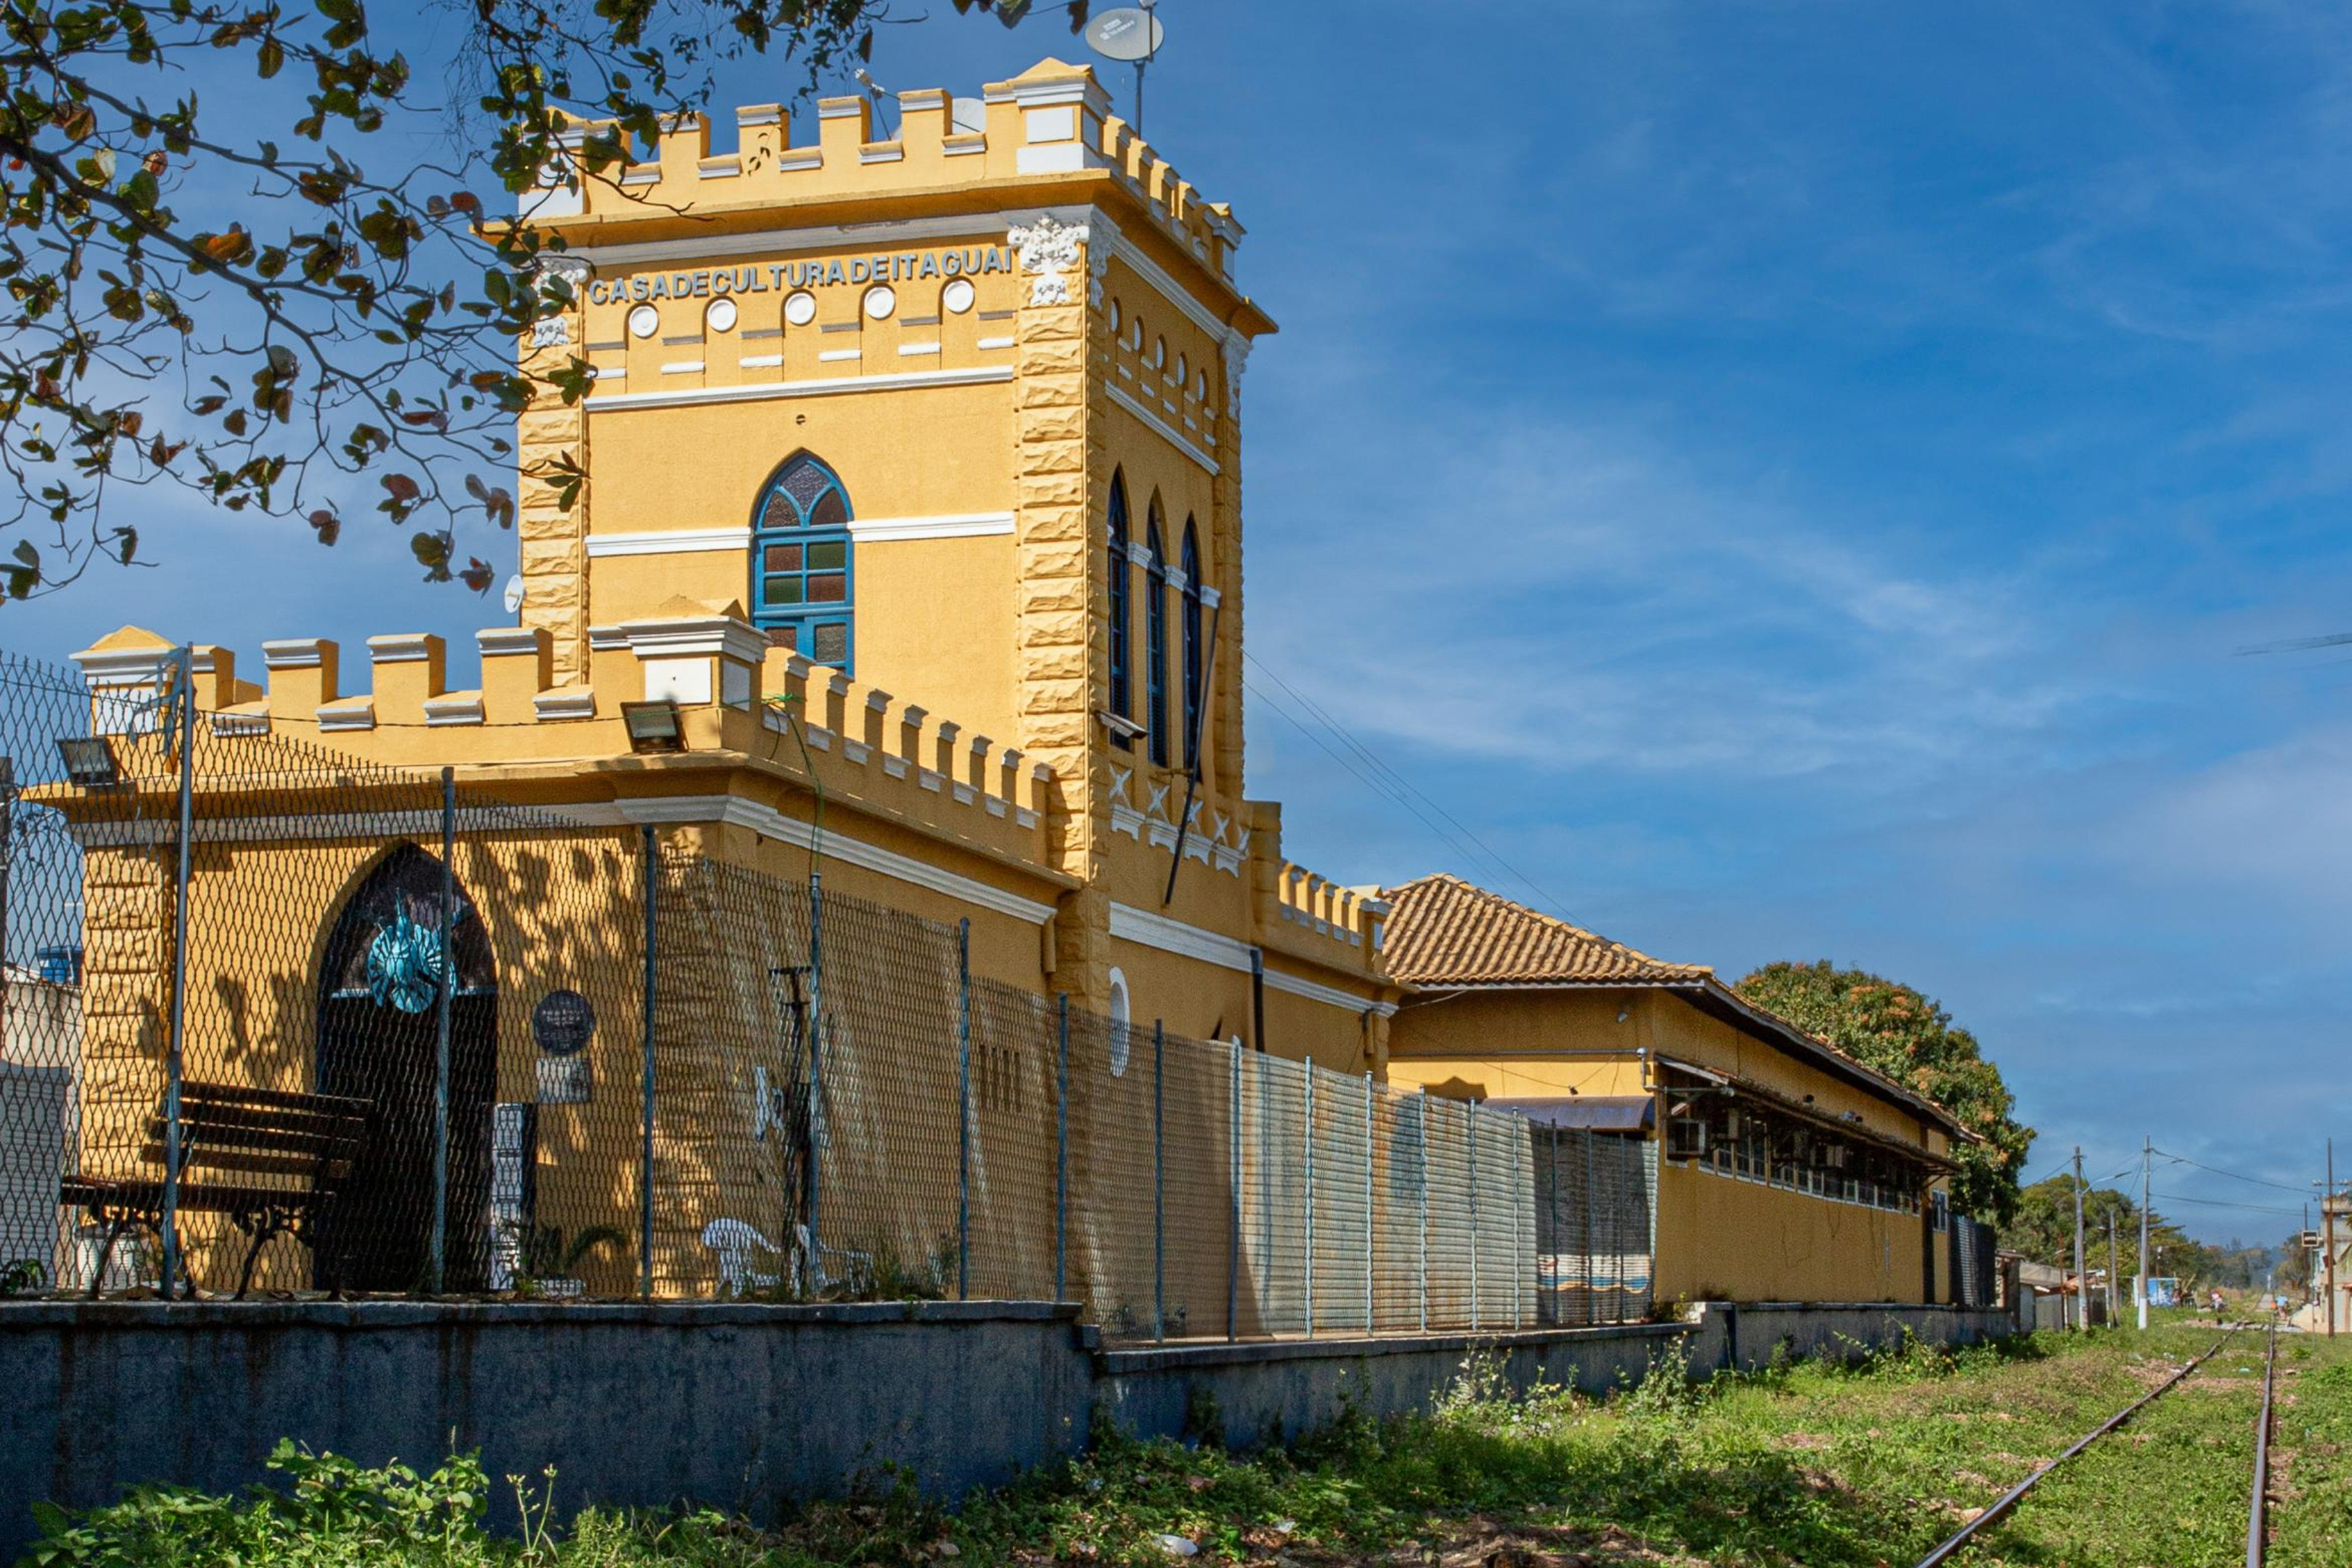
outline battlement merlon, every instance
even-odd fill
[[[649,161],[613,163],[584,178],[579,165],[551,164],[545,184],[521,199],[520,216],[593,261],[599,247],[667,241],[708,241],[718,250],[738,236],[873,222],[877,200],[908,219],[1090,204],[1108,208],[1131,240],[1150,234],[1163,263],[1172,250],[1234,306],[1233,324],[1252,337],[1275,331],[1275,323],[1235,286],[1234,254],[1245,231],[1225,204],[1207,202],[1118,116],[1090,68],[1047,58],[1011,80],[988,84],[978,105],[935,88],[898,93],[898,124],[890,139],[877,142],[874,103],[863,96],[820,100],[812,117],[796,117],[776,103],[738,108],[736,151],[712,153],[710,118],[698,112],[672,117]],[[613,122],[578,121],[559,139],[570,150],[618,132]],[[794,146],[795,118],[814,119],[814,139]]]
[[[1050,816],[1064,808],[1053,770],[879,689],[772,646],[733,610],[674,600],[655,616],[592,629],[589,682],[554,686],[549,635],[540,627],[497,627],[477,633],[483,678],[478,689],[447,690],[446,640],[429,634],[394,634],[367,639],[368,685],[345,690],[343,649],[333,638],[286,638],[264,644],[267,689],[236,679],[232,651],[198,644],[193,659],[199,720],[211,740],[199,752],[201,767],[234,778],[236,740],[277,734],[394,768],[455,764],[463,775],[576,783],[593,795],[614,793],[613,772],[745,764],[821,786],[828,798],[1043,873]],[[90,690],[94,734],[152,727],[174,678],[178,647],[152,632],[127,626],[73,656]],[[667,701],[677,710],[680,752],[646,754],[633,749],[621,704]],[[562,804],[534,786],[531,798]]]

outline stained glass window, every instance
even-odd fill
[[[848,671],[853,649],[851,508],[838,477],[821,461],[804,452],[787,460],[764,487],[754,512],[752,613],[772,644],[790,648],[813,660]]]
[[[1122,719],[1131,717],[1132,699],[1131,606],[1129,507],[1122,476],[1115,472],[1109,494],[1108,528],[1108,542],[1110,705],[1112,712]],[[1126,734],[1114,731],[1111,742],[1123,750],[1132,744]]]

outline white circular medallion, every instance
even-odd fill
[[[724,332],[733,329],[738,321],[738,308],[732,300],[722,298],[712,301],[706,310],[706,322],[709,331]]]
[[[877,320],[886,319],[893,313],[896,302],[894,290],[888,285],[877,285],[866,291],[863,301],[864,313],[869,318]]]
[[[632,336],[642,339],[652,336],[659,327],[659,312],[651,304],[641,304],[632,309],[627,317],[627,328]]]
[[[814,295],[805,289],[790,294],[784,303],[784,317],[789,325],[804,326],[813,321],[816,310],[816,302]]]
[[[965,313],[971,309],[975,300],[975,289],[970,280],[958,279],[949,282],[944,288],[941,298],[942,303],[948,312],[957,314]]]

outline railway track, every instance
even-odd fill
[[[2061,1466],[2128,1422],[2135,1415],[2183,1382],[2243,1330],[2231,1329],[2166,1379],[2084,1435],[2048,1464],[2034,1470],[1918,1561],[1916,1568],[1937,1568],[1951,1561],[1981,1532],[2000,1521],[2040,1483]],[[2248,1568],[2263,1568],[2267,1531],[2268,1456],[2276,1358],[2276,1329],[2270,1331],[2265,1360],[2263,1389],[2248,1519],[2246,1558]]]

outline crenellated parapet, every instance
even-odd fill
[[[237,739],[287,736],[392,767],[456,766],[478,780],[534,780],[534,799],[612,799],[623,784],[653,790],[648,774],[748,765],[822,791],[825,800],[1013,862],[1045,868],[1048,826],[1060,807],[1053,770],[992,737],[769,644],[732,610],[678,605],[677,612],[591,629],[588,681],[557,684],[547,631],[538,627],[497,627],[476,634],[482,678],[477,687],[452,689],[445,638],[424,633],[370,637],[357,658],[331,637],[279,638],[263,645],[267,686],[237,679],[230,650],[199,646],[194,657],[198,713],[214,743],[199,755],[206,772],[233,773]],[[98,732],[152,727],[173,679],[178,649],[161,637],[128,626],[76,656],[91,690]],[[641,731],[648,704],[675,727],[676,749],[646,748]]]
[[[1029,187],[1093,173],[1117,181],[1177,247],[1229,281],[1243,230],[1224,204],[1206,202],[1170,163],[1109,110],[1109,97],[1089,68],[1048,58],[1010,80],[988,84],[976,100],[933,87],[899,92],[888,111],[866,97],[827,98],[799,117],[777,103],[735,109],[733,147],[714,149],[711,116],[692,112],[673,116],[646,160],[611,165],[583,179],[575,166],[551,165],[548,183],[524,198],[521,216],[538,226],[586,237],[604,224],[693,217],[723,219],[732,212],[955,189],[967,195],[992,185]],[[580,122],[562,138],[573,150],[616,132],[609,122]]]
[[[1383,944],[1385,922],[1391,905],[1373,889],[1341,886],[1302,866],[1283,859],[1277,866],[1275,882],[1275,904],[1277,919],[1295,932],[1307,933],[1362,953],[1359,963],[1373,963]]]

